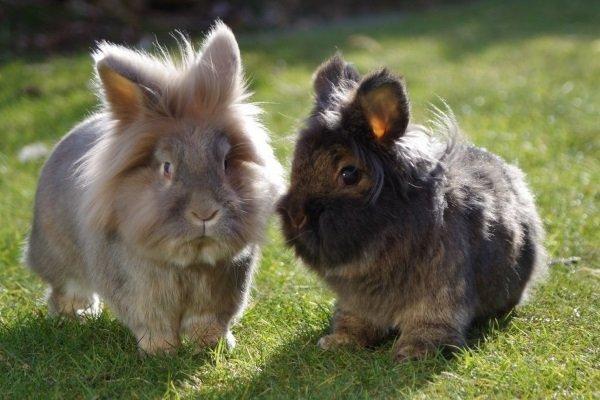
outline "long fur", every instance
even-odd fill
[[[376,71],[363,78],[338,56],[321,65],[315,76],[316,104],[298,138],[294,154],[290,188],[278,206],[285,236],[300,258],[338,294],[331,333],[321,339],[320,344],[324,349],[353,342],[369,347],[393,332],[401,332],[393,352],[398,360],[422,357],[442,346],[449,348],[464,345],[467,331],[473,322],[508,313],[524,298],[529,288],[546,269],[542,225],[522,172],[497,156],[470,144],[465,140],[451,111],[436,109],[429,127],[408,124],[409,108],[403,81],[385,70]],[[345,184],[341,173],[349,167],[360,172],[360,178],[350,184]]]
[[[50,285],[49,308],[51,312],[70,315],[97,310],[97,294],[101,297],[136,336],[141,350],[150,353],[173,350],[179,343],[182,336],[190,336],[199,346],[212,345],[221,337],[233,344],[230,326],[244,309],[268,218],[282,189],[282,170],[270,147],[268,134],[260,120],[260,109],[249,101],[250,94],[245,86],[239,49],[233,33],[218,21],[198,52],[184,36],[179,41],[179,54],[173,56],[159,46],[155,55],[103,42],[93,54],[96,65],[96,90],[102,102],[100,111],[77,126],[59,143],[43,168],[39,182],[31,233],[25,256],[28,265]]]

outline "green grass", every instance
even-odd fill
[[[233,329],[239,344],[230,355],[220,349],[195,357],[187,347],[175,357],[138,359],[134,339],[107,311],[100,318],[80,323],[46,318],[42,282],[23,268],[18,257],[28,228],[35,185],[41,162],[19,164],[17,154],[21,146],[37,140],[52,146],[73,124],[94,109],[96,101],[88,89],[92,59],[85,53],[41,59],[11,59],[0,66],[0,398],[286,398],[469,397],[492,398],[600,398],[600,280],[599,276],[600,204],[600,3],[596,1],[502,1],[498,0],[406,15],[363,19],[308,31],[267,33],[241,38],[242,50],[257,102],[263,103],[279,158],[288,165],[295,130],[310,108],[310,76],[315,67],[338,48],[363,71],[385,65],[407,77],[416,121],[428,118],[428,104],[444,98],[454,109],[463,128],[477,145],[484,146],[523,168],[536,195],[547,231],[547,246],[552,257],[581,256],[578,266],[557,265],[530,303],[516,311],[510,321],[502,321],[483,331],[473,345],[450,359],[439,358],[399,365],[390,361],[390,343],[376,350],[321,352],[314,344],[327,328],[334,296],[284,248],[275,220],[255,284],[252,301],[240,324]],[[366,35],[379,45],[363,46],[356,35]]]

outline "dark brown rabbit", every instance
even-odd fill
[[[319,345],[326,349],[344,344],[373,345],[394,332],[400,332],[393,351],[397,359],[420,358],[440,348],[451,349],[465,344],[465,333],[474,321],[502,315],[514,308],[523,298],[527,288],[546,268],[542,226],[533,199],[520,170],[487,151],[468,144],[459,138],[458,127],[450,112],[439,112],[431,130],[409,123],[409,103],[403,81],[384,69],[361,78],[354,68],[336,56],[318,68],[315,77],[316,104],[298,138],[293,161],[290,190],[278,204],[285,236],[300,258],[337,293],[337,304],[332,323],[332,332],[320,339]]]

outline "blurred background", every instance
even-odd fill
[[[370,14],[394,13],[435,8],[445,4],[465,3],[470,0],[326,0],[183,0],[1,0],[0,5],[0,39],[1,57],[34,52],[39,53],[67,52],[84,47],[91,47],[97,39],[103,39],[115,42],[147,47],[156,39],[176,29],[185,31],[193,36],[205,30],[217,18],[222,19],[237,32],[286,28],[309,29],[315,26],[329,23],[351,16]]]

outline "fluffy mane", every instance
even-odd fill
[[[395,141],[393,154],[372,152],[366,153],[361,146],[355,146],[355,151],[363,161],[371,167],[375,184],[372,189],[370,201],[376,201],[384,186],[386,177],[394,188],[404,194],[413,187],[417,187],[429,179],[438,179],[439,174],[444,172],[448,163],[455,155],[460,154],[460,149],[465,143],[454,115],[450,108],[440,109],[432,106],[432,117],[426,125],[414,124],[409,124],[404,135]],[[388,163],[384,160],[389,157]]]
[[[244,80],[239,49],[233,33],[224,23],[218,21],[205,38],[200,49],[196,50],[189,39],[180,34],[178,51],[172,54],[158,44],[153,54],[105,42],[100,43],[92,55],[96,66],[96,91],[103,104],[93,128],[99,133],[96,143],[79,161],[77,171],[79,183],[85,188],[80,212],[83,221],[93,229],[113,229],[116,223],[114,205],[119,180],[129,171],[147,162],[160,138],[190,123],[200,128],[210,126],[225,130],[241,139],[248,148],[248,161],[263,166],[272,166],[275,176],[281,171],[270,149],[268,135],[259,118],[261,111],[259,107],[247,101],[250,95]]]

